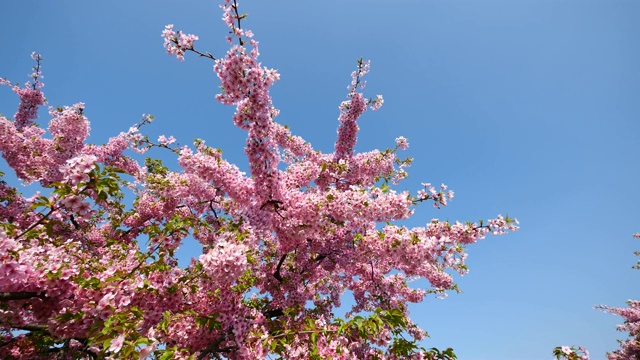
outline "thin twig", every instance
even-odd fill
[[[49,212],[36,222],[30,226],[25,230],[13,239],[16,240],[18,239],[34,228],[39,225],[51,215],[57,208],[51,208]]]

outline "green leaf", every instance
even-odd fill
[[[173,358],[175,351],[173,350],[165,350],[165,352],[157,359],[160,360],[166,360],[173,359]]]

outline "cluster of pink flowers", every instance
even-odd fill
[[[400,149],[405,150],[409,147],[408,141],[405,137],[401,136],[397,138],[396,139],[396,144]]]
[[[71,107],[60,108],[56,109],[50,108],[50,114],[53,118],[49,123],[48,131],[53,137],[54,144],[60,153],[64,153],[77,154],[84,146],[84,141],[89,135],[89,122],[83,114],[85,104],[79,103]]]
[[[433,206],[437,208],[441,206],[446,206],[449,200],[453,199],[455,193],[451,190],[446,191],[448,187],[444,184],[441,184],[439,192],[431,183],[423,183],[423,188],[417,192],[417,198],[413,201],[419,202],[427,200],[433,200]],[[499,229],[503,228],[508,229],[508,225],[500,215],[497,219],[492,220],[491,225],[495,225],[495,229]],[[514,223],[510,223],[511,226],[516,226],[512,224]]]
[[[247,263],[246,256],[248,249],[244,244],[237,242],[232,234],[226,234],[223,238],[217,241],[205,254],[200,255],[199,261],[202,265],[205,272],[220,286],[231,284],[243,273],[246,268]],[[229,240],[224,240],[225,237]]]
[[[553,352],[558,360],[562,359],[569,360],[590,360],[589,353],[586,349],[581,346],[577,348],[568,346],[560,346],[555,348]]]
[[[97,160],[97,156],[82,154],[71,159],[67,160],[65,165],[61,169],[63,173],[63,180],[69,184],[69,185],[76,186],[81,183],[89,182],[89,173],[95,168],[95,164]]]
[[[377,95],[375,99],[371,99],[369,100],[369,104],[372,110],[375,111],[379,110],[382,106],[384,104],[384,100],[382,96],[383,95]]]
[[[20,103],[17,111],[14,116],[15,124],[16,128],[20,129],[26,126],[33,125],[33,121],[38,117],[38,107],[46,103],[46,100],[43,93],[40,89],[44,86],[40,80],[42,76],[40,67],[42,59],[41,55],[34,52],[31,56],[36,62],[36,66],[33,68],[34,72],[29,76],[33,79],[33,83],[25,83],[24,87],[13,85],[7,80],[3,78],[0,78],[0,85],[6,85],[11,86],[13,90],[20,98]]]
[[[199,38],[192,34],[185,34],[179,31],[176,33],[173,29],[173,24],[168,24],[170,25],[166,25],[165,29],[162,33],[164,40],[164,45],[166,49],[168,54],[177,56],[178,60],[183,61],[185,52],[194,48],[194,42]]]
[[[172,136],[171,135],[168,139],[165,135],[160,135],[158,139],[158,141],[161,145],[166,146],[167,146],[176,142],[176,139]]]

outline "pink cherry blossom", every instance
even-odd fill
[[[401,136],[401,137],[396,138],[396,144],[400,149],[405,150],[409,147],[408,142],[406,138]]]
[[[119,336],[112,340],[110,347],[108,349],[109,352],[116,354],[120,351],[124,343],[124,335],[119,335]]]

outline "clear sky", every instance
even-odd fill
[[[628,298],[640,299],[640,272],[631,269],[640,243],[630,236],[640,230],[639,144],[640,136],[640,2],[633,0],[373,0],[281,1],[245,0],[239,6],[250,15],[242,26],[253,31],[260,42],[263,65],[279,69],[282,78],[273,88],[274,103],[281,111],[278,120],[325,152],[332,151],[339,108],[359,56],[372,61],[366,96],[384,95],[385,103],[380,112],[366,112],[361,119],[358,150],[393,147],[396,136],[407,136],[411,147],[404,154],[416,159],[400,189],[419,190],[421,182],[447,183],[457,196],[448,207],[437,211],[427,205],[418,209],[409,226],[421,226],[433,218],[467,221],[507,214],[521,220],[521,231],[507,236],[488,238],[469,248],[469,275],[456,278],[463,292],[442,300],[431,298],[412,308],[412,317],[432,335],[425,346],[453,347],[461,360],[502,359],[551,359],[551,349],[558,345],[584,345],[596,360],[617,347],[616,339],[625,335],[614,330],[621,319],[592,309],[597,303],[621,307]],[[243,151],[244,133],[233,127],[230,116],[234,110],[214,102],[218,84],[210,61],[189,56],[183,64],[165,54],[160,34],[166,23],[201,37],[196,46],[219,57],[226,52],[225,33],[217,0],[149,1],[1,1],[0,76],[22,83],[31,71],[30,52],[38,51],[44,56],[45,93],[52,107],[84,101],[92,129],[90,141],[101,143],[138,122],[143,113],[155,114],[156,122],[145,130],[154,138],[161,134],[175,136],[181,144],[190,144],[196,136],[224,150],[224,157],[246,169]],[[0,90],[0,112],[11,117],[18,99],[6,88]],[[181,256],[197,256],[197,248],[188,245]],[[0,170],[7,171],[6,162],[0,161]],[[151,153],[169,159],[169,153]]]

